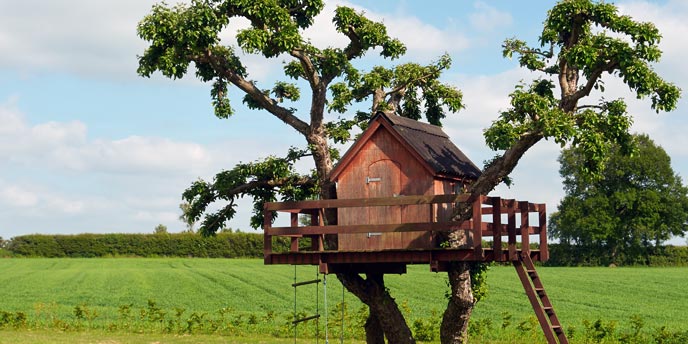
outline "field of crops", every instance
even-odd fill
[[[149,332],[158,328],[162,332],[180,332],[181,327],[194,329],[190,319],[196,316],[199,330],[228,323],[225,334],[242,336],[252,324],[255,332],[285,337],[291,335],[287,325],[294,307],[294,291],[290,284],[294,282],[295,267],[289,266],[263,266],[262,261],[254,259],[167,259],[114,258],[110,259],[0,259],[0,312],[25,314],[29,322],[37,322],[42,327],[62,326],[117,331]],[[538,269],[562,323],[567,327],[581,330],[600,319],[603,326],[629,327],[640,319],[645,329],[658,329],[663,326],[672,331],[686,331],[688,268],[542,268]],[[495,265],[488,274],[489,294],[475,309],[472,322],[477,326],[517,328],[532,325],[532,312],[513,267]],[[428,266],[411,266],[408,274],[387,276],[387,284],[411,323],[437,324],[446,304],[445,293],[447,289],[445,275],[429,272]],[[314,314],[318,298],[320,311],[324,316],[323,287],[321,283],[316,295],[315,285],[300,287],[297,296],[297,311],[303,314]],[[329,324],[341,326],[342,287],[332,275],[327,281]],[[351,294],[344,294],[346,332],[353,336],[364,317],[364,308]],[[297,267],[297,281],[317,278],[315,267]]]

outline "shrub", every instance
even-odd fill
[[[13,238],[8,246],[9,252],[13,255],[31,257],[66,257],[83,258],[112,256],[165,257],[195,257],[218,258],[263,257],[263,235],[258,233],[220,233],[215,236],[203,237],[197,234],[187,232],[175,234],[89,234],[67,235],[26,235]],[[273,246],[276,250],[286,250],[290,246],[286,240],[276,240]]]

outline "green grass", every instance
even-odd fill
[[[265,266],[259,259],[196,259],[168,258],[151,259],[133,258],[91,259],[0,259],[0,311],[23,312],[31,319],[42,319],[47,322],[53,317],[74,322],[74,307],[80,305],[99,314],[93,321],[94,325],[118,322],[119,306],[132,304],[132,314],[137,317],[140,310],[146,308],[148,300],[155,300],[158,306],[171,315],[176,308],[184,308],[187,315],[193,312],[215,314],[221,309],[228,309],[232,315],[251,314],[264,317],[272,312],[281,318],[272,325],[281,326],[293,310],[294,294],[291,284],[294,280],[294,266]],[[567,327],[574,326],[581,329],[583,320],[594,321],[598,319],[617,321],[620,327],[627,327],[631,316],[638,315],[644,320],[646,328],[666,327],[674,331],[688,331],[685,314],[688,304],[685,294],[688,283],[688,268],[540,268],[538,270],[562,323]],[[409,323],[421,319],[438,322],[445,307],[446,275],[429,272],[428,265],[409,266],[408,274],[386,276],[391,292],[408,316]],[[472,320],[491,319],[496,328],[500,327],[504,312],[513,315],[513,325],[529,318],[533,313],[512,266],[495,266],[488,273],[489,294],[487,298],[477,304]],[[315,311],[315,286],[299,287],[297,310],[310,314]],[[333,275],[328,280],[328,303],[330,310],[342,301],[342,287]],[[316,278],[315,267],[300,266],[296,268],[298,281]],[[348,292],[344,297],[351,313],[355,313],[362,305]],[[323,290],[320,284],[319,297],[322,305]]]
[[[209,344],[284,344],[293,343],[293,339],[286,338],[282,339],[266,336],[238,337],[228,337],[212,335],[183,335],[161,334],[136,334],[112,333],[101,331],[73,332],[63,332],[51,330],[39,330],[25,331],[5,330],[0,337],[0,344],[91,344],[95,343],[108,344],[194,344],[198,343]],[[364,343],[359,341],[347,341],[347,343]]]

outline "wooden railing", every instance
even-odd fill
[[[472,236],[472,244],[464,249],[472,249],[477,261],[485,258],[482,241],[491,237],[495,260],[502,260],[502,235],[507,237],[508,260],[518,260],[517,236],[521,238],[521,251],[530,252],[530,235],[539,235],[539,257],[542,262],[548,259],[548,253],[546,232],[546,204],[538,204],[497,197],[480,196],[471,202],[472,219],[468,221],[431,222],[391,224],[325,225],[323,220],[326,209],[333,209],[355,207],[372,207],[385,206],[430,205],[432,210],[434,204],[453,204],[470,202],[470,197],[467,193],[458,195],[402,196],[383,198],[317,200],[290,202],[269,202],[264,204],[264,252],[266,259],[272,254],[273,237],[291,237],[290,253],[324,252],[324,235],[337,234],[434,231],[432,232],[447,232],[466,229]],[[287,227],[272,227],[273,212],[290,212],[291,224]],[[310,226],[299,226],[299,214],[307,214],[311,216]],[[299,250],[299,242],[300,238],[311,238],[311,247],[306,250]],[[537,213],[537,225],[532,225],[530,219],[532,213]],[[505,214],[507,221],[502,221]]]

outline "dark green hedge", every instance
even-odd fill
[[[80,258],[114,256],[164,257],[197,257],[220,258],[263,257],[263,235],[258,233],[221,233],[211,237],[203,237],[197,234],[189,233],[179,233],[177,234],[90,234],[68,235],[28,235],[16,237],[9,241],[7,249],[15,255],[30,257],[69,257]],[[286,250],[289,244],[285,239],[272,244],[276,250]]]
[[[550,260],[545,264],[549,266],[608,266],[613,262],[609,261],[607,252],[595,252],[585,247],[573,245],[549,244],[550,256]],[[624,256],[618,257],[616,264],[631,266],[688,266],[688,246],[660,246],[650,248],[640,254],[632,257]]]

